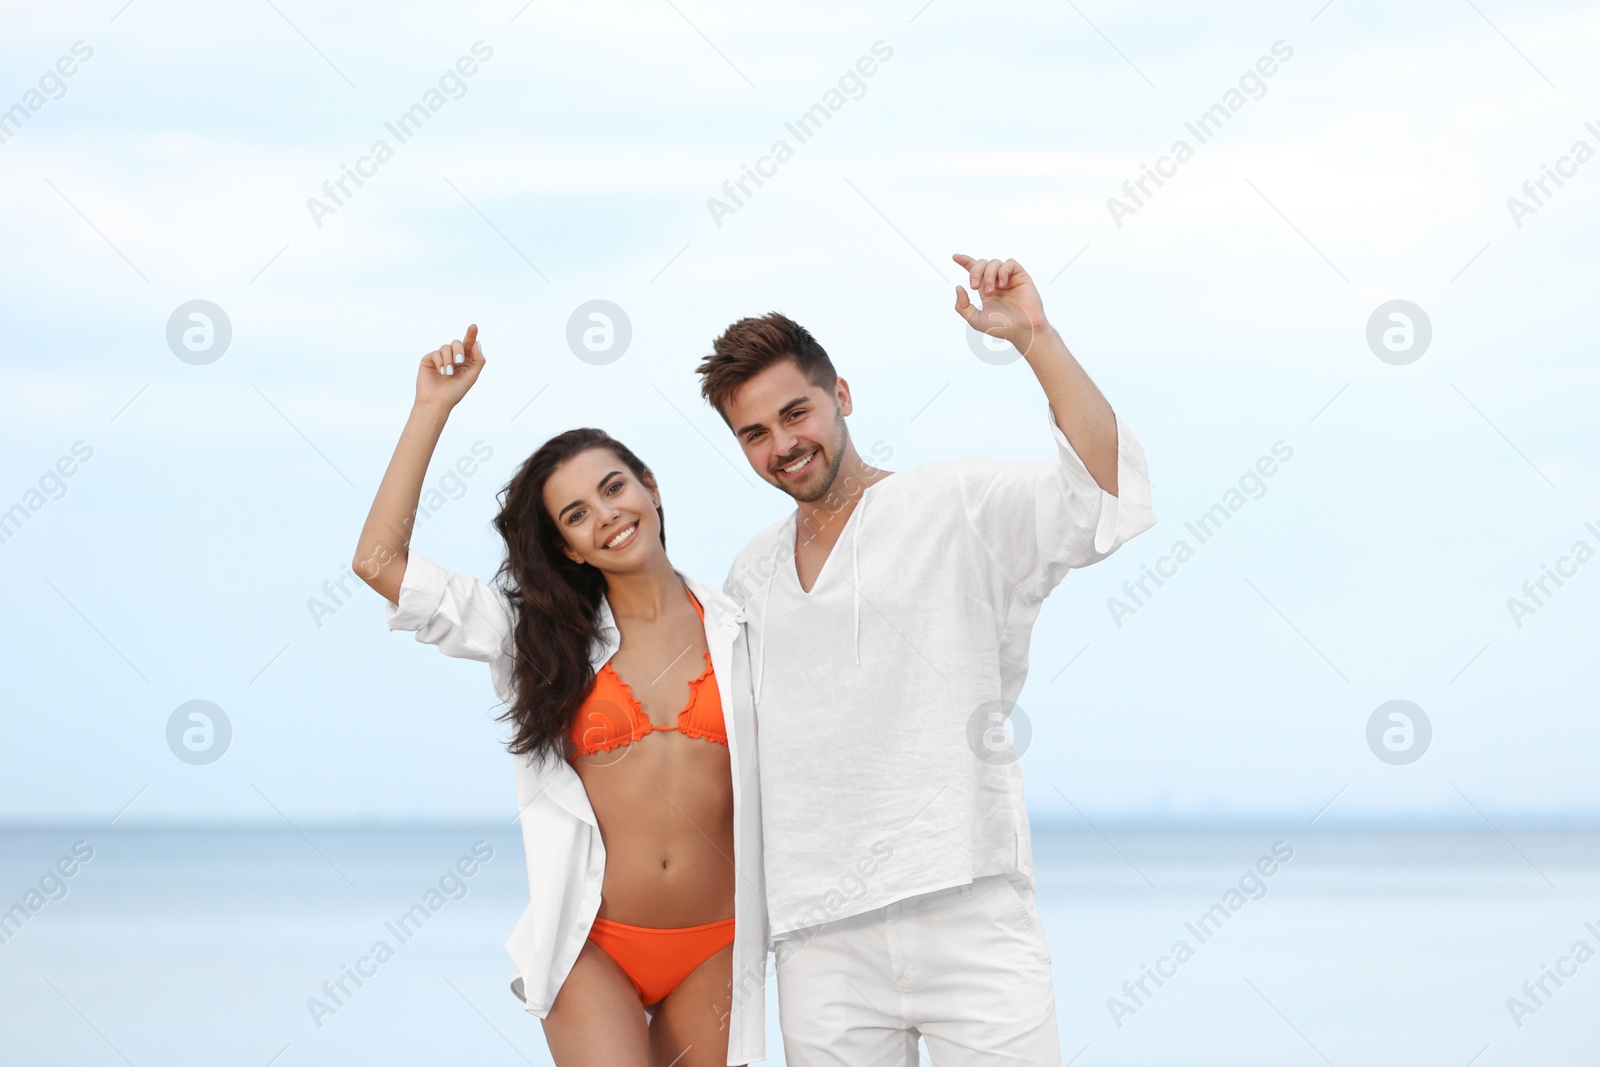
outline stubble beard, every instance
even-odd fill
[[[829,464],[825,476],[815,490],[808,491],[798,486],[791,487],[780,481],[777,485],[798,502],[812,503],[822,499],[829,493],[836,479],[848,448],[849,440],[848,429],[842,418],[836,416],[839,430],[835,440],[828,441],[824,450],[830,454]]]

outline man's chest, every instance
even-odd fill
[[[947,627],[954,620],[990,616],[1002,605],[995,598],[1004,594],[993,583],[993,565],[980,544],[952,524],[907,524],[882,514],[856,537],[848,530],[832,544],[797,544],[792,558],[780,564],[767,592],[749,604],[752,625],[757,632],[788,641],[803,637],[806,643],[825,643],[831,637],[850,644],[856,634],[884,629],[906,635],[927,626]]]
[[[838,532],[828,535],[821,535],[808,539],[802,536],[797,538],[794,562],[796,577],[803,592],[810,593],[814,590],[818,579],[827,562],[833,554],[840,538]]]

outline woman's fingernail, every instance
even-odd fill
[[[444,373],[449,376],[453,376],[453,365],[446,365],[444,369]]]
[[[454,357],[454,361],[456,364],[460,364],[464,362],[464,354],[460,353],[455,353]]]

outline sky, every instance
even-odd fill
[[[0,821],[440,821],[510,817],[514,785],[485,665],[449,659],[385,628],[382,598],[347,578],[359,529],[409,409],[417,359],[478,323],[488,367],[445,429],[427,483],[439,491],[412,544],[445,566],[490,578],[498,564],[494,494],[538,443],[571,426],[600,425],[640,454],[661,480],[674,566],[716,584],[748,537],[785,514],[788,498],[758,479],[698,390],[692,367],[731,320],[778,309],[809,327],[853,389],[852,437],[891,449],[890,470],[958,456],[1046,459],[1045,398],[1025,363],[980,360],[953,308],[958,253],[1017,259],[1039,283],[1047,314],[1146,452],[1158,525],[1056,588],[1034,629],[1022,767],[1035,817],[1174,820],[1284,816],[1508,821],[1600,815],[1593,645],[1600,583],[1594,345],[1600,85],[1590,54],[1600,9],[1571,3],[1430,2],[1188,3],[727,3],[207,4],[114,0],[0,6],[0,310],[8,337],[0,418],[0,665]],[[210,763],[179,759],[168,727],[191,700],[220,707],[229,729]],[[597,299],[620,309],[631,339],[603,362],[569,344],[569,324]],[[1410,748],[1384,746],[1389,701],[1409,701]],[[1220,503],[1228,520],[1203,542],[1186,526]],[[1152,569],[1168,575],[1133,602],[1124,590]],[[829,117],[798,136],[791,126],[818,104]]]

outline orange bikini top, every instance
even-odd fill
[[[631,744],[656,731],[676,729],[682,735],[728,745],[719,691],[708,651],[704,655],[706,666],[701,675],[690,682],[689,703],[679,714],[675,725],[658,726],[651,723],[626,682],[616,673],[609,660],[597,671],[593,687],[575,716],[569,734],[573,752],[568,761]],[[705,611],[690,592],[690,598],[703,622]]]

